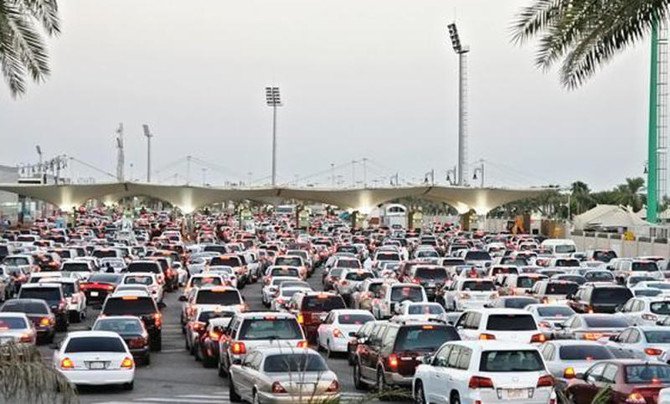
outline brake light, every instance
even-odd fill
[[[162,323],[162,315],[159,313],[155,313],[153,317],[154,317],[154,322],[156,327],[160,327]]]
[[[103,288],[104,289],[109,291],[114,290],[114,286],[112,285],[104,285]]]
[[[633,391],[626,399],[625,403],[632,404],[645,404],[646,402],[645,398],[638,392],[637,391]]]
[[[583,335],[583,339],[595,341],[603,337],[603,335],[599,333],[586,333],[584,334]]]
[[[647,355],[653,356],[657,356],[662,354],[664,352],[660,349],[656,348],[645,348],[644,351]]]
[[[480,340],[494,340],[496,339],[495,335],[490,334],[486,333],[481,333],[479,337]]]
[[[74,369],[74,365],[73,361],[69,358],[65,357],[67,358],[63,358],[60,363],[60,368],[64,370]]]
[[[123,295],[122,300],[138,300],[138,296],[124,296]]]
[[[221,334],[216,331],[213,331],[213,330],[209,332],[209,338],[213,341],[219,341]]]
[[[585,309],[586,312],[590,314],[593,314],[594,312],[592,307],[590,306],[586,306]]]
[[[338,381],[334,379],[326,390],[326,392],[331,393],[337,392],[340,390],[340,386]]]
[[[200,331],[204,330],[205,326],[205,323],[199,322],[194,322],[192,326],[192,328],[196,331]]]
[[[246,354],[246,347],[244,343],[242,342],[234,342],[231,347],[231,350],[233,354],[238,355],[242,354]]]
[[[32,342],[33,338],[33,335],[29,333],[23,333],[20,338],[20,342],[27,343],[28,343]]]
[[[343,336],[342,332],[338,329],[337,328],[333,329],[333,336],[336,338],[342,338]]]
[[[132,369],[134,365],[134,362],[132,358],[128,357],[127,357],[122,360],[120,367],[123,369]]]
[[[553,387],[554,385],[554,380],[552,376],[550,375],[544,375],[539,378],[536,387]]]
[[[563,377],[566,379],[570,379],[575,378],[576,374],[576,373],[573,367],[569,367],[564,370]]]
[[[537,334],[534,334],[531,338],[531,343],[542,343],[546,341],[547,339],[545,335],[541,333]]]
[[[397,370],[399,362],[398,363],[398,358],[396,354],[391,354],[388,359],[389,368],[391,368],[391,370]]]
[[[492,380],[489,378],[476,376],[472,376],[469,381],[468,385],[469,389],[491,388],[492,389],[494,388]]]
[[[339,283],[343,286],[345,286],[349,284],[350,283],[346,280],[343,280]]]
[[[272,393],[287,393],[287,392],[283,386],[278,382],[274,382],[272,385]]]
[[[299,313],[297,317],[297,319],[298,323],[302,325],[303,323],[304,325],[304,317],[302,313]]]
[[[52,322],[50,318],[48,317],[42,317],[40,320],[39,325],[42,326],[48,326],[52,324]]]
[[[138,337],[130,340],[128,345],[129,345],[130,348],[141,348],[145,345],[146,341],[143,337]]]

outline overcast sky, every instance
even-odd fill
[[[46,156],[66,153],[114,173],[116,161],[114,131],[120,121],[126,128],[126,178],[144,178],[146,170],[146,143],[140,126],[147,122],[154,133],[153,162],[157,180],[185,182],[185,164],[169,166],[189,154],[210,163],[204,179],[213,184],[247,179],[269,182],[271,147],[271,110],[265,106],[264,86],[279,84],[285,104],[279,111],[279,176],[282,183],[322,171],[326,173],[303,180],[330,186],[330,164],[335,163],[346,186],[352,183],[352,168],[345,163],[367,157],[367,180],[388,183],[388,175],[397,171],[405,181],[422,178],[425,172],[435,168],[440,181],[457,160],[457,59],[448,41],[446,25],[456,18],[463,42],[469,44],[470,162],[486,159],[487,185],[515,187],[584,181],[596,189],[610,188],[627,177],[642,175],[646,157],[648,61],[647,43],[623,54],[579,91],[564,91],[555,72],[546,74],[533,67],[533,47],[511,45],[509,27],[520,7],[532,0],[189,0],[60,0],[63,34],[50,43],[52,75],[44,85],[30,85],[28,95],[15,101],[0,87],[0,131],[3,141],[0,163],[12,165],[36,160],[35,144],[40,144]],[[201,166],[192,164],[191,182],[203,182]],[[94,174],[76,163],[71,170],[74,177]],[[362,181],[362,163],[356,166],[356,181]]]

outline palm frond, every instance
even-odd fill
[[[43,29],[45,30],[47,34],[52,36],[60,33],[60,23],[58,15],[58,6],[56,0],[21,0],[24,6],[36,20],[40,21]]]

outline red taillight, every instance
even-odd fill
[[[52,319],[49,317],[42,317],[39,322],[39,325],[42,326],[48,326],[52,324]]]
[[[116,288],[112,285],[104,285],[103,289],[110,291],[114,290]]]
[[[238,355],[242,354],[246,354],[246,347],[244,343],[242,342],[234,342],[231,347],[231,350],[233,354]]]
[[[644,351],[647,355],[652,356],[657,356],[662,354],[664,352],[660,349],[654,348],[645,348]]]
[[[552,376],[550,375],[544,375],[539,378],[536,387],[553,387],[554,385],[554,380]]]
[[[331,393],[337,392],[340,390],[340,386],[338,381],[337,380],[333,380],[327,389],[326,392]]]
[[[129,341],[128,346],[129,344],[129,348],[141,348],[145,346],[146,342],[145,338],[141,337],[137,337],[130,340]]]
[[[636,391],[631,392],[626,399],[625,403],[632,404],[643,404],[647,403],[643,395]]]
[[[583,339],[594,341],[596,341],[603,337],[603,335],[599,333],[587,333],[583,334]]]
[[[213,341],[219,341],[221,334],[216,331],[213,330],[209,332],[209,338]]]
[[[287,393],[284,387],[278,382],[274,382],[272,385],[272,393]]]
[[[74,369],[74,365],[73,361],[69,358],[65,357],[67,358],[63,358],[60,363],[60,368],[64,370],[67,370]]]
[[[27,343],[29,343],[33,341],[33,335],[29,333],[25,333],[27,334],[22,334],[20,338],[20,342]]]
[[[134,362],[132,358],[128,357],[127,357],[125,358],[124,358],[120,366],[123,369],[132,369],[134,366]]]
[[[308,348],[308,342],[306,340],[302,340],[298,342],[297,347],[300,348]]]
[[[155,313],[153,317],[154,317],[155,326],[158,327],[160,327],[162,324],[162,315],[159,313]]]
[[[388,364],[390,369],[394,371],[397,370],[399,362],[398,363],[398,358],[396,354],[391,354],[388,359]]]
[[[547,339],[545,335],[541,333],[537,334],[534,334],[532,337],[530,342],[533,343],[544,343],[546,340]]]
[[[472,376],[469,381],[468,387],[471,389],[490,388],[494,388],[493,381],[489,378],[476,376]]]
[[[485,333],[481,333],[479,337],[480,340],[494,340],[496,339],[495,335]]]

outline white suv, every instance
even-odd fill
[[[546,337],[538,327],[533,315],[527,311],[522,309],[504,309],[487,309],[466,311],[459,319],[456,324],[456,328],[463,340],[490,340],[505,341],[521,343],[545,343]]]

